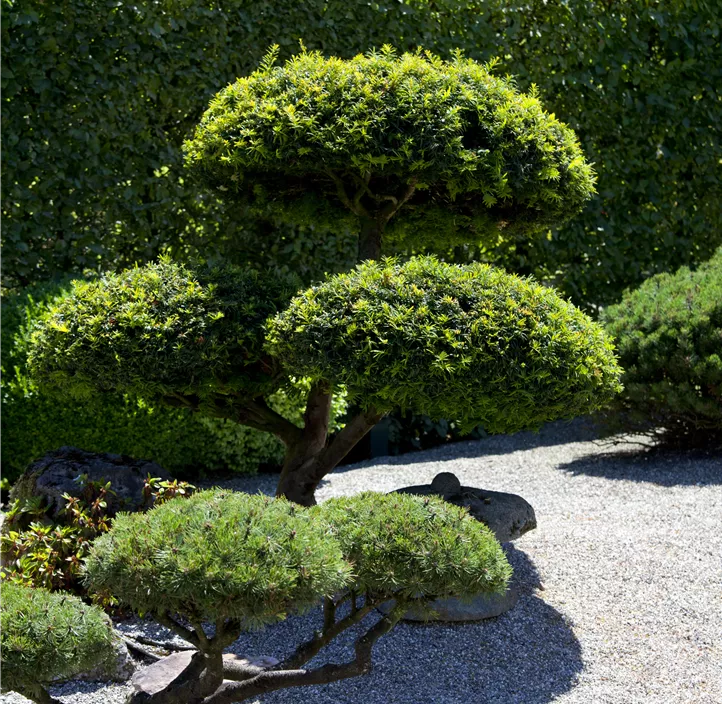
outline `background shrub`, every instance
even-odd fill
[[[613,302],[624,289],[657,272],[707,259],[722,239],[719,164],[722,148],[715,135],[721,119],[722,56],[716,3],[709,0],[610,2],[606,0],[407,0],[386,4],[344,0],[272,1],[233,0],[212,8],[195,0],[126,4],[100,0],[73,0],[60,4],[29,0],[5,1],[2,33],[4,100],[3,236],[5,285],[19,285],[63,271],[100,270],[150,260],[166,247],[179,256],[199,251],[205,256],[280,263],[313,278],[320,272],[349,269],[349,236],[342,242],[310,227],[300,233],[248,222],[243,212],[190,182],[182,169],[180,147],[215,92],[256,66],[271,44],[279,43],[282,59],[297,51],[300,36],[309,48],[346,58],[389,42],[404,51],[421,45],[447,58],[457,46],[477,61],[500,56],[500,72],[517,75],[521,89],[537,83],[543,103],[574,129],[599,175],[598,194],[577,218],[538,242],[510,242],[504,250],[453,252],[460,261],[474,254],[557,284],[580,305]]]
[[[354,400],[365,408],[413,410],[433,417],[457,419],[468,430],[481,423],[488,432],[514,432],[558,417],[571,417],[601,407],[618,389],[619,372],[612,345],[600,327],[550,289],[484,264],[449,265],[430,257],[416,257],[401,265],[393,260],[362,263],[349,273],[336,275],[296,296],[286,309],[269,322],[268,350],[297,373],[343,386]]]
[[[28,694],[32,699],[39,688],[57,678],[69,678],[76,674],[89,670],[118,656],[113,649],[113,634],[111,621],[99,608],[85,604],[77,597],[63,593],[51,593],[47,591],[4,582],[1,589],[2,599],[0,638],[1,642],[2,692],[13,690]]]
[[[722,441],[722,248],[711,260],[695,270],[683,267],[673,274],[660,274],[644,282],[638,289],[628,292],[619,304],[603,311],[602,319],[610,334],[616,338],[623,370],[624,393],[613,403],[607,418],[613,429],[662,430],[666,440],[688,444],[713,440]]]

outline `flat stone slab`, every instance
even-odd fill
[[[419,495],[438,495],[450,503],[467,508],[472,516],[489,527],[494,533],[499,542],[510,542],[520,537],[527,532],[537,527],[537,523],[533,507],[522,497],[514,494],[462,486],[455,474],[444,472],[437,475],[430,485],[421,485],[405,487],[395,490],[395,492]]]
[[[137,671],[131,679],[131,683],[136,693],[144,693],[150,696],[156,694],[164,689],[176,679],[190,663],[193,656],[196,651],[192,650],[184,650],[167,656],[145,668]],[[222,656],[225,662],[236,662],[242,665],[252,665],[264,669],[278,664],[278,660],[269,656],[257,656],[241,657],[231,653],[226,653]]]

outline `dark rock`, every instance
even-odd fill
[[[195,651],[191,650],[184,650],[167,656],[145,668],[137,671],[130,681],[136,693],[144,693],[151,696],[163,690],[180,675],[190,663]],[[253,656],[243,658],[231,653],[225,653],[223,657],[225,663],[256,667],[263,669],[271,667],[279,663],[278,659],[268,656]]]
[[[29,466],[13,486],[10,496],[11,500],[44,496],[49,507],[48,516],[53,519],[66,503],[62,496],[66,492],[73,496],[80,496],[83,487],[75,480],[81,475],[87,475],[87,480],[105,483],[109,481],[114,494],[107,496],[108,512],[112,515],[121,510],[128,511],[136,510],[142,506],[144,481],[148,475],[170,480],[170,475],[158,465],[148,460],[140,460],[122,455],[88,452],[72,447],[63,447],[49,453]]]
[[[430,485],[411,486],[395,490],[396,492],[420,495],[439,495],[447,501],[456,505],[466,507],[472,516],[489,527],[495,534],[499,542],[508,542],[516,539],[537,526],[534,510],[530,504],[519,495],[461,486],[457,477],[453,473],[444,472],[437,475]]]
[[[503,594],[480,595],[469,600],[454,598],[436,599],[430,606],[434,613],[432,614],[417,607],[410,608],[404,615],[403,620],[417,622],[466,622],[482,620],[499,616],[512,608],[517,603],[519,596],[518,590],[512,586]],[[388,613],[393,606],[394,602],[390,601],[380,605],[379,610],[383,613]]]

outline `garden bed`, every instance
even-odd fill
[[[535,508],[539,527],[518,541],[509,553],[522,593],[517,607],[499,618],[472,625],[401,625],[377,644],[374,655],[375,669],[369,676],[316,687],[282,691],[264,696],[258,704],[350,704],[361,701],[371,704],[541,704],[545,702],[615,704],[642,702],[713,704],[722,700],[722,686],[718,669],[722,656],[722,609],[719,517],[722,513],[722,457],[717,455],[648,453],[633,445],[600,445],[582,425],[556,423],[537,434],[525,433],[451,445],[425,452],[342,467],[327,477],[317,492],[320,500],[369,488],[380,492],[430,481],[439,471],[453,471],[465,485],[522,494]],[[239,654],[279,656],[319,623],[315,612],[260,632],[243,635],[231,648]],[[52,690],[68,704],[121,704],[130,689],[125,686],[72,682]],[[237,490],[273,492],[277,477],[261,475],[236,479],[224,484]],[[154,630],[153,624],[132,620],[119,626],[127,633]],[[339,658],[351,638],[332,644],[326,655]],[[17,695],[5,695],[0,701],[7,704],[25,701]]]

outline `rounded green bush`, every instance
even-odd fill
[[[185,145],[187,164],[206,181],[228,195],[268,209],[292,221],[334,224],[335,228],[360,206],[382,216],[385,208],[402,201],[409,185],[416,187],[412,196],[387,227],[387,236],[417,245],[423,239],[462,241],[486,239],[494,242],[500,235],[528,234],[560,223],[577,213],[593,191],[594,178],[572,130],[544,111],[535,95],[519,93],[510,79],[493,75],[490,67],[458,56],[447,62],[429,53],[397,54],[388,48],[346,60],[305,52],[276,67],[271,52],[258,70],[223,89],[212,101],[194,135]]]
[[[162,259],[158,262],[117,274],[109,273],[96,280],[74,282],[71,293],[57,303],[33,334],[28,362],[32,374],[38,382],[78,392],[117,391],[148,398],[194,395],[201,397],[214,393],[230,394],[241,390],[250,396],[273,391],[280,386],[279,368],[262,353],[263,325],[267,317],[277,312],[297,289],[290,279],[276,275],[263,276],[255,271],[229,267],[200,267],[196,270]]]
[[[639,430],[662,429],[668,440],[702,441],[715,438],[722,441],[722,248],[713,258],[694,271],[684,267],[672,274],[660,274],[649,279],[637,289],[627,293],[620,303],[603,311],[601,319],[610,335],[616,339],[621,363],[624,369],[624,392],[611,407],[606,419],[613,428]]]
[[[409,409],[435,417],[460,421],[465,428],[480,424],[489,432],[512,432],[561,417],[571,417],[601,408],[619,389],[619,369],[611,342],[601,327],[550,289],[483,264],[449,265],[430,257],[419,257],[402,264],[392,260],[363,263],[350,273],[335,276],[295,297],[287,309],[269,323],[268,349],[294,372],[346,386],[351,397],[367,407]]]
[[[351,497],[333,498],[312,509],[330,523],[332,533],[340,542],[343,553],[353,566],[355,590],[383,597],[431,598],[450,596],[468,597],[482,593],[503,593],[511,576],[512,570],[497,540],[486,526],[472,518],[465,509],[450,504],[437,497],[420,497],[411,495],[365,492]]]
[[[3,582],[1,587],[2,605],[0,612],[0,650],[2,669],[2,692],[13,690],[33,694],[37,688],[58,678],[64,679],[92,669],[116,657],[113,645],[112,623],[100,608],[83,603],[79,598],[62,592],[54,593],[44,590]]]
[[[276,622],[289,612],[305,609],[345,586],[349,578],[349,568],[323,520],[294,504],[262,495],[251,495],[215,489],[196,493],[188,498],[172,500],[144,514],[122,514],[116,518],[110,531],[96,540],[86,564],[88,584],[97,590],[108,589],[123,603],[140,612],[180,614],[211,621],[227,619],[238,620],[246,627]]]

